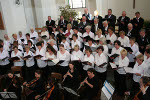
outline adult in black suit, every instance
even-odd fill
[[[136,38],[138,35],[136,31],[136,30],[133,29],[133,25],[130,23],[129,22],[128,27],[126,31],[126,34],[129,38],[134,37]]]
[[[51,19],[51,16],[48,16],[48,20],[46,21],[46,25],[48,30],[51,35],[52,32],[52,27],[56,26],[55,25],[55,21]]]
[[[91,25],[86,21],[86,17],[84,16],[83,15],[82,20],[79,24],[78,26],[81,33],[84,33],[85,32],[85,28],[87,25]]]
[[[94,24],[94,19],[96,18],[100,21],[98,22],[101,26],[102,24],[102,17],[98,15],[98,12],[97,15],[95,15],[92,21],[93,21]]]
[[[146,33],[145,29],[141,29],[139,33],[141,34],[137,37],[137,42],[139,46],[139,51],[144,54],[146,46],[147,45],[150,43],[150,37],[147,35],[146,35],[145,31]]]
[[[89,13],[87,8],[84,9],[84,15],[83,13],[82,17],[85,16],[86,18],[86,20],[88,23],[91,18],[90,13]]]
[[[108,15],[105,16],[106,20],[107,19],[109,26],[112,26],[115,30],[116,17],[116,16],[112,14],[112,9],[108,9]]]
[[[78,22],[72,19],[74,18],[70,17],[69,19],[69,23],[73,26],[71,27],[78,27]]]
[[[102,31],[103,35],[107,36],[106,35],[108,34],[108,30],[109,26],[107,21],[104,21],[103,24]]]
[[[65,20],[63,16],[60,16],[60,21],[59,19],[58,26],[59,28],[63,28],[64,32],[66,31],[68,22],[69,21]]]
[[[126,16],[126,11],[123,11],[122,14],[123,15],[119,17],[117,21],[118,21],[119,29],[119,31],[123,31],[127,30],[127,26],[130,20],[130,18]]]
[[[133,18],[132,22],[134,30],[135,29],[138,31],[140,31],[143,26],[144,22],[144,19],[140,17],[140,12],[136,12],[135,15],[137,17]]]
[[[102,24],[99,24],[99,19],[95,18],[94,20],[94,24],[92,24],[91,32],[92,31],[94,34],[98,29],[102,29]]]

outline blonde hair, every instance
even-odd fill
[[[96,32],[96,34],[101,33],[102,35],[102,30],[100,29],[99,28]]]
[[[67,28],[68,27],[72,28],[72,25],[71,24],[67,24]]]
[[[136,56],[136,59],[138,59],[142,61],[144,60],[144,55],[142,54],[140,54]]]
[[[127,51],[128,50],[122,49],[120,53],[126,56],[127,56]]]
[[[75,45],[74,48],[74,49],[77,48],[79,49],[79,45]]]
[[[125,35],[125,32],[124,31],[120,31],[119,34],[120,36],[121,34]]]
[[[87,29],[91,30],[91,26],[86,26],[85,29]]]
[[[102,41],[105,46],[106,44],[106,38],[104,37],[102,37],[101,36],[100,41]]]

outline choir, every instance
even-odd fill
[[[22,100],[24,95],[26,100],[41,100],[41,98],[45,98],[42,100],[59,100],[61,99],[52,99],[56,95],[61,94],[56,83],[58,82],[53,82],[48,91],[46,93],[45,85],[48,84],[49,78],[51,78],[51,74],[55,72],[61,74],[63,79],[60,85],[64,88],[63,94],[64,94],[63,98],[66,100],[74,99],[76,95],[78,97],[74,100],[97,100],[95,98],[101,90],[102,86],[99,86],[99,83],[103,84],[107,80],[107,76],[108,70],[113,70],[114,74],[114,80],[115,94],[121,97],[125,95],[130,95],[131,98],[139,98],[135,100],[148,100],[150,96],[149,81],[148,77],[150,77],[150,48],[149,44],[150,39],[143,27],[144,20],[140,16],[140,12],[135,13],[136,17],[130,20],[130,18],[126,16],[126,12],[124,10],[121,15],[117,20],[119,27],[119,34],[115,32],[116,16],[112,14],[112,10],[108,8],[108,14],[103,18],[100,16],[96,16],[90,21],[89,15],[84,14],[82,18],[80,24],[71,17],[70,16],[69,23],[62,15],[56,27],[55,21],[51,19],[51,16],[48,16],[48,20],[46,22],[46,26],[42,27],[42,31],[39,35],[32,27],[29,33],[24,34],[21,31],[17,34],[13,34],[11,39],[6,33],[4,36],[4,40],[0,40],[0,75],[2,76],[6,74],[6,78],[4,78],[3,87],[1,91],[14,92],[16,93],[18,100]],[[129,73],[125,68],[131,68],[133,73]],[[131,81],[130,88],[126,84],[129,80]],[[114,64],[117,67],[115,68],[111,66],[110,62]],[[22,85],[24,91],[22,95]],[[16,76],[19,72],[20,77]],[[71,89],[69,93],[67,88]],[[141,93],[137,94],[138,90]],[[21,77],[23,79],[18,79]],[[84,89],[82,90],[82,86]]]

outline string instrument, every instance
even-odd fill
[[[36,82],[37,82],[39,78],[36,78],[34,79],[33,80],[29,82],[27,86],[25,84],[24,87],[24,92],[25,96],[27,96],[31,94],[32,93],[34,92],[30,89],[28,88],[30,87],[34,87]]]
[[[139,96],[141,93],[142,92],[140,88],[140,91],[135,95],[133,100],[140,100],[139,97]],[[146,84],[145,83],[144,88],[148,86],[148,84]]]
[[[50,98],[51,94],[55,87],[54,86],[53,84],[51,87],[47,92],[47,93],[43,99],[44,100],[48,100]]]
[[[14,88],[15,87],[18,87],[16,86],[17,80],[16,81],[15,76],[13,76],[12,80],[6,90],[8,90],[11,85],[11,84],[15,84]]]

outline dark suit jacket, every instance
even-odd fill
[[[148,87],[147,91],[146,89],[146,94],[143,95],[142,91],[138,96],[139,100],[149,100],[150,98],[150,87]]]
[[[92,24],[91,30],[94,34],[96,32],[95,29],[95,24]],[[102,25],[98,23],[98,29],[102,29]]]
[[[72,25],[72,29],[74,27],[78,27],[78,22],[74,20],[73,19],[73,25],[70,21],[69,23]]]
[[[135,37],[135,39],[138,35],[136,31],[137,30],[132,29],[130,33],[128,35],[128,30],[125,31],[127,36],[130,37],[128,38]]]
[[[101,24],[102,26],[102,17],[100,16],[98,16],[100,26]],[[94,24],[94,23],[95,15],[92,21],[92,24]]]
[[[64,21],[62,24],[60,19],[58,23],[59,28],[63,28],[65,33],[65,30],[66,32],[68,22],[69,21],[65,20]]]
[[[79,27],[79,31],[82,33],[86,32],[85,31],[85,27],[88,25],[90,25],[87,21],[85,25],[82,23],[84,22],[80,22],[78,26]]]
[[[144,19],[140,17],[139,19],[139,23],[138,20],[136,18],[132,18],[134,19],[130,22],[133,24],[133,28],[139,31],[141,31],[139,30],[143,27],[144,21]],[[137,26],[134,25],[137,24]]]
[[[46,25],[48,29],[49,33],[52,33],[52,28],[53,27],[55,26],[55,21],[53,20],[51,20],[50,24],[49,21],[46,21]],[[49,26],[53,26],[51,27],[49,27]]]
[[[105,16],[105,18],[111,19],[110,24],[109,22],[109,26],[111,26],[115,28],[116,18],[116,16],[112,14],[110,18],[108,18],[108,15]]]
[[[119,31],[123,31],[122,30],[124,31],[127,30],[127,26],[130,20],[130,18],[126,16],[125,17],[122,21],[121,18],[122,20],[122,16],[120,16],[117,21],[118,21],[119,27]],[[121,21],[125,23],[123,25],[121,22]]]

